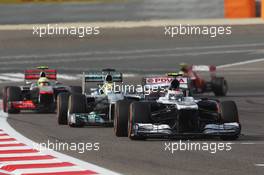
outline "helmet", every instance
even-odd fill
[[[171,82],[170,86],[171,87],[168,89],[173,90],[179,89],[180,83],[177,79],[175,79]]]
[[[111,83],[113,81],[113,77],[109,74],[107,76],[106,74],[105,80],[106,82]]]
[[[44,77],[40,77],[42,78],[39,78],[38,83],[39,86],[48,86],[49,85],[49,81],[48,78]]]
[[[40,72],[40,77],[46,77],[46,73],[44,72]]]
[[[180,82],[176,79],[174,79],[171,83],[169,88],[168,95],[169,99],[172,100],[177,100],[182,98],[183,97],[183,93],[182,90],[178,87],[180,87]]]
[[[189,68],[188,64],[184,63],[181,63],[180,66],[180,70],[183,72],[187,72],[188,70],[188,66]]]

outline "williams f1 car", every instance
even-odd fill
[[[72,127],[82,127],[86,125],[104,125],[109,126],[113,125],[114,112],[116,102],[125,98],[139,98],[136,96],[129,96],[119,91],[114,90],[113,83],[122,83],[123,79],[122,73],[118,72],[113,69],[105,69],[99,72],[89,72],[83,73],[83,77],[82,84],[83,94],[74,94],[62,93],[58,95],[57,105],[58,107],[57,114],[58,124],[63,125],[68,125]],[[86,87],[88,83],[99,83],[96,88],[90,88],[90,89]]]
[[[187,77],[174,77],[173,80],[170,80],[171,77],[150,77],[145,79],[146,81],[146,85],[152,86],[161,85],[168,88],[167,89],[164,94],[155,100],[148,100],[134,101],[125,99],[121,100],[116,103],[114,128],[116,136],[121,137],[127,136],[132,139],[161,138],[170,138],[202,136],[218,137],[229,140],[236,139],[240,136],[241,128],[237,107],[234,101],[222,101],[211,99],[196,99],[189,95],[191,80]]]
[[[56,98],[59,93],[64,92],[73,92],[77,93],[77,92],[81,93],[81,87],[75,86],[65,86],[55,80],[57,80],[57,71],[53,69],[49,69],[45,66],[41,66],[36,69],[29,70],[25,70],[25,74],[24,79],[26,84],[22,86],[7,86],[3,88],[3,108],[5,112],[12,113],[18,113],[22,110],[29,110],[37,112],[55,112],[56,108]]]

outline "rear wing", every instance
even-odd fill
[[[189,68],[193,71],[200,72],[212,72],[210,73],[216,72],[216,66],[210,65],[193,65]]]
[[[123,77],[122,73],[118,72],[91,72],[85,73],[84,71],[83,76],[83,81],[87,83],[88,82],[104,82],[107,75],[111,75],[113,79],[113,82],[121,82],[123,81]]]
[[[82,83],[83,90],[85,93],[85,84],[90,82],[97,83],[101,83],[105,82],[105,80],[106,76],[111,75],[112,77],[112,81],[115,82],[123,82],[123,74],[120,72],[114,71],[116,70],[104,69],[106,70],[95,72],[83,72],[83,76]]]
[[[45,73],[46,76],[45,77],[51,80],[57,80],[57,71],[53,69],[45,69],[41,70],[37,69],[34,69],[30,70],[25,70],[24,75],[24,79],[27,80],[37,80],[39,79],[41,75],[39,74],[44,73]]]
[[[149,77],[143,78],[143,85],[145,86],[154,87],[152,86],[161,87],[167,87],[165,86],[169,87],[171,83],[174,79],[177,79],[180,83],[180,88],[183,89],[189,89],[189,79],[188,77],[180,76],[175,77],[169,76],[156,76],[154,77]]]
[[[193,65],[191,66],[190,67],[190,71],[197,75],[198,72],[209,72],[211,78],[217,77],[216,76],[216,66],[210,65]]]

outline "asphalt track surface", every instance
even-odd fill
[[[9,116],[8,121],[18,132],[39,143],[50,141],[69,142],[100,142],[100,152],[88,151],[82,154],[72,151],[61,151],[64,153],[115,171],[125,174],[163,175],[180,174],[184,175],[195,174],[228,174],[232,175],[253,174],[263,175],[264,154],[263,150],[264,142],[264,118],[263,114],[264,98],[264,63],[260,62],[229,67],[219,70],[219,74],[226,77],[230,86],[230,94],[221,100],[234,100],[238,105],[242,130],[242,135],[239,140],[233,142],[232,151],[219,151],[214,154],[204,151],[177,151],[173,154],[165,150],[164,142],[179,142],[179,140],[160,140],[132,141],[127,138],[116,138],[113,133],[113,128],[94,127],[78,128],[70,128],[66,126],[57,126],[55,114],[37,114],[27,113]],[[0,31],[0,50],[1,72],[19,72],[26,68],[41,64],[52,65],[60,71],[68,73],[78,73],[82,70],[92,70],[108,67],[113,67],[123,71],[142,74],[147,73],[158,73],[175,70],[179,62],[199,64],[212,64],[221,65],[264,58],[264,26],[260,25],[253,26],[241,26],[233,27],[233,35],[214,38],[198,36],[194,37],[187,36],[173,39],[164,37],[163,28],[113,29],[104,30],[102,36],[82,39],[63,37],[59,37],[39,39],[34,36],[28,31]],[[219,140],[204,140],[198,139],[191,142],[223,142]],[[140,81],[137,76],[126,80],[134,82]],[[76,84],[81,82],[66,82],[70,84]],[[263,164],[258,166],[255,164]]]

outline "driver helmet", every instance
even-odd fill
[[[44,72],[40,72],[40,77],[46,77],[46,73]]]
[[[180,83],[177,79],[174,79],[171,83],[169,89],[171,90],[175,90],[179,89]]]
[[[187,73],[189,68],[188,64],[184,63],[181,63],[180,66],[180,71],[183,73]]]
[[[168,93],[169,97],[169,99],[173,99],[176,100],[182,98],[183,96],[184,95],[182,91],[179,87],[180,87],[180,82],[176,79],[174,79],[171,83]]]
[[[105,81],[105,82],[110,83],[112,83],[113,79],[113,78],[109,73],[107,76],[106,74]]]
[[[39,78],[38,83],[39,86],[48,86],[49,85],[49,81],[48,78],[44,77],[40,77],[42,78]]]

